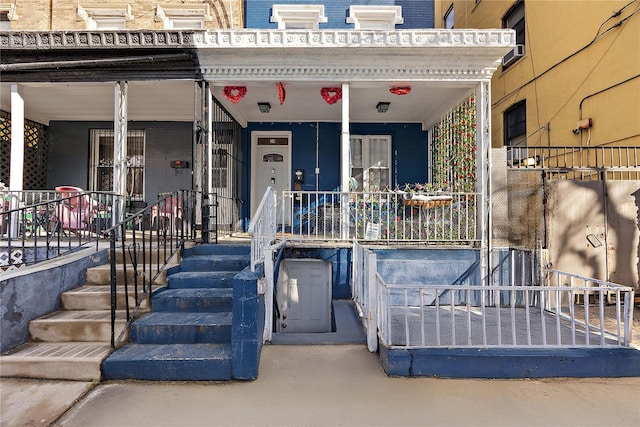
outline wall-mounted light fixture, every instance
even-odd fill
[[[258,107],[260,112],[263,113],[269,113],[271,107],[269,102],[258,102]]]
[[[388,111],[390,104],[390,102],[378,102],[378,104],[376,106],[377,111],[380,113],[385,113]]]

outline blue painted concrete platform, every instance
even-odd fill
[[[130,344],[115,352],[103,366],[103,375],[105,379],[129,379],[163,381],[200,381],[231,380],[231,344],[208,344],[172,344],[168,345]]]
[[[640,351],[633,348],[588,348],[542,349],[538,348],[524,349],[492,349],[472,348],[456,349],[440,348],[402,349],[380,346],[380,357],[386,373],[391,376],[500,379],[566,377],[588,378],[593,377],[640,377]]]

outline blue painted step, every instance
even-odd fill
[[[250,264],[250,255],[192,255],[182,259],[180,266],[180,271],[184,272],[187,271],[240,271]]]
[[[168,275],[168,287],[174,289],[201,288],[233,288],[233,278],[239,272],[235,271],[196,271],[184,272],[184,271]]]
[[[231,339],[232,314],[228,312],[220,313],[186,313],[164,312],[150,312],[131,324],[130,342],[140,344],[163,344],[186,343],[229,343]]]
[[[230,344],[187,344],[153,345],[128,344],[110,355],[104,362],[102,368],[104,378],[108,380],[127,379],[166,381],[219,381],[231,379],[231,360],[232,350]]]
[[[233,303],[233,288],[196,288],[178,289],[168,288],[155,293],[152,300],[153,312],[206,312],[210,313],[219,312],[231,312]]]
[[[184,250],[182,258],[195,255],[250,255],[251,246],[243,245],[201,244]]]

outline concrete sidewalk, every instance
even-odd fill
[[[489,426],[640,426],[640,378],[600,379],[494,380],[456,380],[425,378],[390,378],[385,375],[375,354],[369,353],[364,345],[270,345],[264,347],[258,380],[251,382],[217,383],[120,382],[102,383],[91,389],[91,383],[3,379],[0,386],[2,400],[0,422],[1,427],[50,425],[70,427],[111,426],[350,426]]]

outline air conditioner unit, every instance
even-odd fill
[[[517,60],[517,58],[524,56],[525,50],[525,46],[523,45],[516,45],[513,50],[509,52],[504,56],[502,60],[502,64],[503,66],[507,66],[511,64],[513,62]]]

